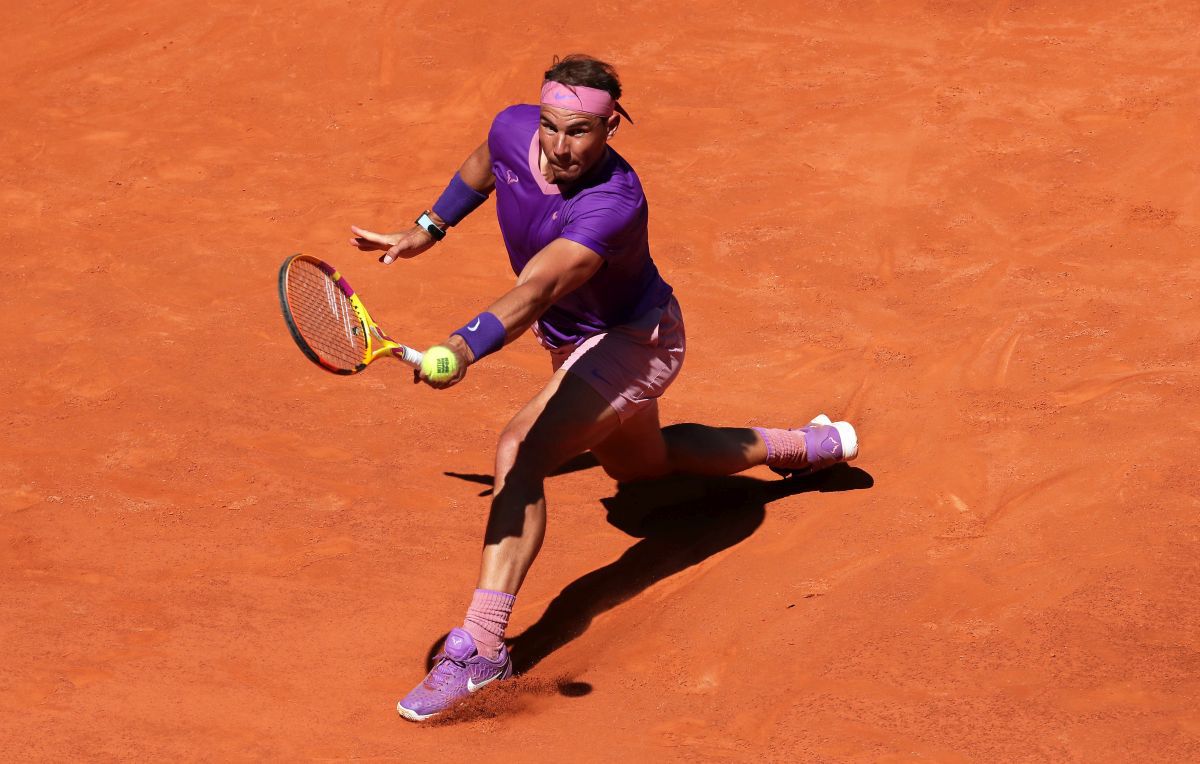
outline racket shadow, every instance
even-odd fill
[[[616,495],[602,500],[610,524],[638,540],[613,562],[584,575],[567,585],[548,605],[538,621],[508,640],[516,674],[528,672],[546,657],[585,633],[596,617],[632,599],[647,588],[749,538],[762,525],[769,502],[806,492],[834,492],[868,489],[875,484],[870,473],[842,463],[812,477],[784,480],[763,480],[741,476],[715,477],[681,476],[619,485]],[[444,635],[431,646],[426,660],[429,669],[444,640]]]

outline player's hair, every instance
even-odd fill
[[[619,79],[613,66],[588,55],[575,53],[567,55],[561,59],[555,55],[552,65],[544,74],[544,80],[558,82],[566,85],[590,87],[606,91],[616,100],[621,97],[622,91]]]

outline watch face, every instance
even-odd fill
[[[417,219],[416,223],[427,231],[435,241],[439,241],[445,236],[445,232],[436,225],[426,212]]]

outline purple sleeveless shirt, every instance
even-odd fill
[[[605,158],[591,171],[580,186],[565,192],[546,182],[539,169],[539,106],[518,104],[502,111],[494,120],[487,138],[496,182],[495,196],[498,220],[514,273],[518,274],[533,257],[556,238],[564,238],[584,245],[604,258],[604,264],[588,281],[550,307],[537,322],[544,341],[557,348],[569,345],[628,322],[665,303],[673,291],[661,277],[649,253],[647,229],[648,207],[640,182],[632,167],[610,147]]]

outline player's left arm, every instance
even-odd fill
[[[480,205],[495,189],[495,179],[490,167],[492,163],[489,143],[485,140],[467,157],[445,191],[427,212],[429,218],[443,233]],[[398,259],[408,259],[423,253],[433,247],[438,242],[427,229],[415,223],[410,229],[399,233],[387,234],[373,232],[356,226],[350,226],[354,236],[350,243],[362,251],[383,251],[380,261],[386,265]],[[439,211],[453,216],[451,220],[444,219]]]
[[[502,346],[523,334],[548,308],[583,284],[599,270],[605,261],[600,255],[583,244],[564,238],[558,238],[551,242],[529,261],[522,271],[515,286],[489,306],[487,311],[455,333],[443,344],[453,350],[459,361],[457,376],[443,383],[434,383],[422,376],[422,380],[438,388],[449,387],[462,379],[468,365],[477,359],[463,335],[467,332],[488,331],[481,321],[490,321],[488,314],[498,320],[497,343],[501,326],[503,333]]]

